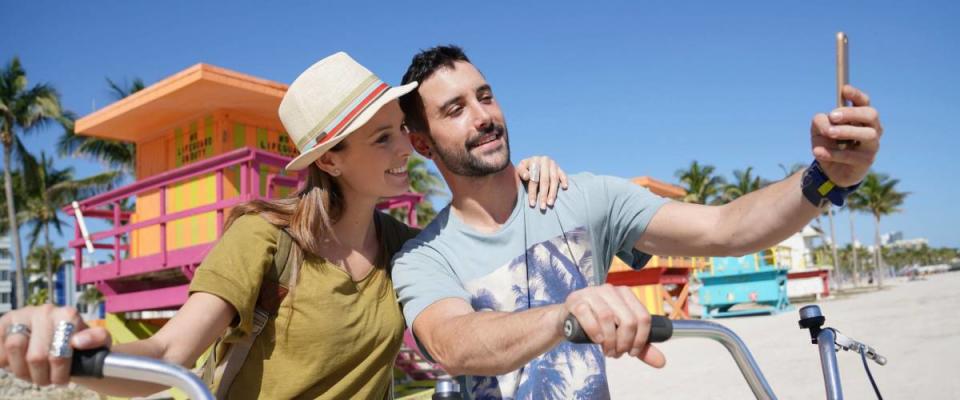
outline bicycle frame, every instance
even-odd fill
[[[663,316],[651,316],[650,343],[662,342],[675,337],[696,337],[710,339],[718,342],[724,346],[732,356],[754,395],[758,399],[777,399],[748,348],[736,333],[721,325],[713,322],[700,320],[684,320],[672,321]],[[878,354],[875,349],[842,334],[834,328],[822,328],[825,320],[818,305],[810,305],[801,308],[799,326],[803,329],[809,329],[812,342],[818,345],[827,399],[832,400],[839,400],[843,398],[841,382],[836,356],[839,350],[851,350],[861,354],[866,369],[866,360],[870,359],[881,365],[886,365],[886,358]],[[592,343],[590,339],[572,314],[564,322],[564,336],[572,343]],[[879,391],[867,367],[867,372],[875,391],[879,397]],[[436,393],[441,394],[439,385]]]
[[[732,356],[751,389],[757,399],[776,399],[776,397],[751,353],[739,336],[724,326],[710,321],[692,320],[673,321],[673,337],[696,337],[710,339],[718,342],[724,346]]]
[[[840,349],[853,351],[859,353],[881,365],[885,365],[887,360],[870,347],[844,335],[832,327],[820,329],[825,319],[817,305],[803,307],[800,311],[800,328],[811,329],[811,336],[819,351],[826,396],[830,400],[843,400],[843,394],[840,374],[836,354]],[[697,337],[711,339],[721,343],[730,353],[757,399],[777,399],[775,395],[746,345],[733,331],[721,325],[707,321],[680,320],[673,322],[673,337]]]
[[[112,377],[153,383],[175,387],[185,392],[192,400],[213,400],[212,396],[205,384],[195,375],[187,369],[155,359],[110,352],[105,348],[87,351],[79,351],[74,354],[71,374],[75,376]],[[845,336],[833,328],[820,328],[825,320],[817,306],[807,306],[800,310],[800,328],[811,329],[811,335],[819,350],[827,399],[838,400],[843,398],[841,382],[836,354],[839,349],[855,351],[883,366],[887,360],[869,346]],[[672,324],[672,338],[694,337],[714,340],[724,346],[732,356],[754,395],[758,399],[771,400],[777,398],[751,353],[740,337],[727,327],[711,321],[693,320],[670,321],[658,316],[668,324]],[[437,390],[434,399],[459,399],[459,388],[451,378],[445,377],[437,381]]]
[[[801,318],[799,324],[801,329],[809,329],[812,343],[817,344],[820,355],[822,370],[827,398],[833,400],[843,399],[843,394],[836,354],[840,349],[853,351],[861,354],[864,359],[864,365],[866,369],[866,358],[885,366],[887,360],[869,346],[844,335],[834,328],[821,328],[826,321],[818,305],[810,305],[802,308],[799,312]],[[867,368],[868,376],[879,398],[879,391]]]

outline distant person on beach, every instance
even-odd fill
[[[560,193],[556,205],[543,211],[526,207],[527,191],[510,160],[509,135],[526,133],[510,131],[492,85],[458,46],[440,46],[416,53],[402,80],[421,85],[400,100],[416,151],[435,162],[452,191],[452,201],[415,239],[408,241],[394,259],[393,276],[406,320],[427,354],[451,374],[459,377],[464,396],[479,399],[521,398],[589,399],[609,397],[604,357],[634,356],[657,368],[665,365],[664,354],[647,344],[650,316],[629,289],[603,284],[614,254],[635,267],[641,267],[651,254],[687,256],[741,255],[772,246],[800,229],[831,203],[840,205],[866,175],[878,151],[882,127],[866,93],[847,85],[842,93],[853,105],[814,116],[809,133],[814,161],[806,170],[722,206],[706,206],[669,201],[623,179],[585,174],[571,175],[568,190]],[[595,344],[572,344],[563,340],[562,321],[572,313]],[[554,137],[576,147],[576,142],[603,133],[590,131],[591,115],[570,115],[565,121],[584,125],[584,137]],[[856,140],[856,144],[841,150],[837,140]],[[638,166],[645,155],[644,146],[636,146]],[[561,86],[578,82],[556,82]]]

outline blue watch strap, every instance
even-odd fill
[[[802,184],[802,190],[805,198],[818,208],[823,207],[827,201],[839,207],[844,205],[846,197],[860,186],[860,182],[850,187],[841,187],[832,182],[822,169],[818,161],[815,160],[807,169],[804,173]]]

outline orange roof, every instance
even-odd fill
[[[647,188],[652,192],[660,196],[676,199],[683,197],[686,193],[684,189],[678,186],[661,181],[645,176],[640,176],[642,177],[633,178],[631,182]]]
[[[77,134],[131,142],[144,142],[165,134],[164,130],[185,120],[220,110],[230,111],[260,119],[278,120],[277,112],[281,99],[289,86],[203,63],[191,67],[78,120],[75,127]]]

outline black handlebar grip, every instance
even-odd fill
[[[72,356],[71,365],[71,376],[78,377],[89,377],[102,378],[105,359],[110,353],[109,349],[104,347],[87,350],[75,350]]]
[[[673,324],[671,320],[665,316],[651,316],[651,330],[649,335],[648,342],[657,343],[665,342],[671,338],[673,333]]]
[[[648,338],[648,343],[656,343],[668,341],[672,336],[673,330],[673,325],[671,320],[664,316],[655,315],[651,317],[651,329]],[[571,314],[565,319],[563,328],[566,339],[573,343],[592,343],[592,341],[587,335],[574,315]]]
[[[563,329],[563,334],[567,340],[573,343],[592,343],[592,340],[587,335],[580,325],[579,322],[573,314],[569,314],[567,318],[564,320]]]

